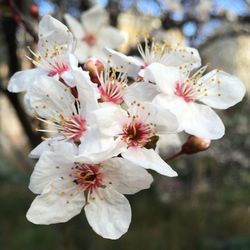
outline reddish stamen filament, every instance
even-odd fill
[[[69,68],[67,64],[61,63],[62,64],[56,63],[55,65],[51,65],[51,66],[53,69],[49,71],[48,76],[51,76],[52,77],[58,74],[60,76],[65,72],[69,70]]]
[[[106,102],[111,102],[117,104],[121,104],[123,101],[123,97],[122,88],[121,84],[117,81],[110,80],[107,84],[106,86],[102,86],[102,84],[99,88],[101,95],[101,101]]]
[[[84,118],[77,115],[73,115],[68,119],[64,119],[62,122],[63,129],[62,133],[67,137],[71,139],[76,143],[78,143],[79,142],[82,135],[86,132],[87,128],[86,120]]]
[[[194,90],[191,84],[187,83],[183,83],[177,82],[175,88],[175,94],[178,96],[183,98],[186,102],[190,102],[195,100],[194,91]]]
[[[130,124],[126,124],[123,128],[123,132],[121,134],[123,142],[124,140],[128,145],[130,147],[141,147],[145,146],[146,143],[150,141],[151,137],[154,135],[154,131],[151,125],[149,124],[144,124],[141,122],[134,119],[133,119],[131,123]]]

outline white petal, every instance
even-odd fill
[[[158,140],[157,143],[155,151],[156,149],[156,151],[161,157],[166,158],[173,155],[177,153],[181,150],[182,146],[182,142],[180,138],[179,134],[163,134],[165,135],[160,135]]]
[[[87,32],[92,33],[96,33],[101,27],[102,26],[106,24],[108,20],[108,16],[106,10],[102,7],[98,5],[96,5],[87,11],[83,12],[81,16],[81,20],[82,24]]]
[[[73,47],[73,36],[72,34],[65,25],[56,19],[48,15],[44,15],[39,24],[39,42],[38,47],[40,52],[45,50],[46,48],[43,46],[44,42],[50,44],[57,43],[55,44],[61,45],[65,45],[69,46],[70,51]],[[47,41],[47,42],[44,41],[48,40]]]
[[[80,213],[85,203],[85,199],[84,192],[77,192],[74,182],[68,184],[65,186],[58,183],[52,183],[50,187],[46,188],[45,192],[35,198],[30,207],[26,215],[28,220],[35,224],[41,224],[46,225],[65,222],[69,220],[73,217]]]
[[[116,136],[122,131],[122,127],[128,120],[128,115],[126,111],[121,108],[117,105],[107,105],[106,107],[98,109],[93,112],[94,117],[95,115],[96,124],[98,125],[99,129],[104,135],[111,136]]]
[[[238,78],[231,75],[225,72],[221,71],[213,70],[199,79],[198,84],[202,84],[207,90],[207,96],[202,96],[199,100],[204,103],[214,108],[221,109],[226,109],[234,105],[242,100],[245,95],[246,89],[242,82]]]
[[[105,181],[106,185],[115,189],[120,193],[125,194],[133,194],[141,190],[149,188],[153,180],[152,176],[144,169],[136,165],[125,159],[116,157],[108,160],[102,163],[102,171],[105,177]]]
[[[74,157],[75,151],[73,145],[69,143],[58,143],[54,150],[55,152],[51,151],[47,151],[43,152],[35,167],[30,179],[30,183],[29,186],[30,190],[34,193],[40,194],[45,187],[53,180],[60,177],[68,174],[74,161]]]
[[[120,71],[125,72],[127,72],[128,76],[135,77],[137,76],[139,71],[142,64],[142,62],[141,62],[134,57],[130,56],[127,56],[121,53],[111,49],[107,49],[106,47],[105,51],[108,56],[110,62],[110,66],[120,69]]]
[[[97,58],[102,61],[106,62],[107,60],[107,56],[104,51],[104,47],[99,43],[98,43],[94,46],[89,47],[89,52],[88,52],[90,57],[94,57]]]
[[[68,14],[66,14],[65,13],[64,18],[68,26],[72,32],[75,38],[78,39],[83,39],[84,35],[83,27],[81,25],[75,18]]]
[[[70,89],[66,87],[63,83],[52,78],[43,76],[39,78],[36,85],[31,87],[29,91],[30,103],[33,109],[42,117],[46,118],[50,118],[55,117],[61,114],[65,115],[66,117],[70,116],[75,109],[74,104],[75,100],[73,96],[70,92]]]
[[[117,29],[113,27],[109,26],[107,27],[103,27],[98,34],[98,42],[99,46],[111,48],[117,48],[120,44],[124,42],[124,38],[118,29]]]
[[[114,140],[113,137],[103,136],[105,135],[100,134],[98,130],[93,129],[87,133],[81,140],[81,144],[79,146],[79,158],[84,157],[82,158],[86,161],[95,163],[99,163],[114,156],[116,156],[122,152],[126,149],[126,144],[118,140]]]
[[[187,65],[187,68],[190,70],[201,66],[201,59],[198,50],[193,48],[187,47],[178,47],[172,51],[164,57],[163,57],[161,62],[165,65],[168,66],[183,66]]]
[[[157,107],[157,112],[153,119],[154,119],[153,122],[155,122],[156,126],[156,132],[159,136],[159,134],[164,134],[175,133],[178,131],[179,125],[177,118],[173,113],[168,110],[161,107]]]
[[[46,140],[44,141],[43,141],[38,145],[29,153],[29,157],[32,158],[39,158],[42,153],[42,152],[47,151],[53,151],[53,147],[51,143],[54,141],[52,140]]]
[[[197,136],[201,138],[213,140],[213,139],[217,139],[221,138],[224,134],[225,130],[224,126],[221,120],[217,114],[209,107],[204,105],[195,103],[191,103],[187,112],[185,118],[183,122],[183,127],[186,132],[193,135]]]
[[[159,63],[153,63],[146,68],[144,72],[144,80],[146,81],[155,83],[160,91],[166,94],[173,94],[175,89],[175,85],[181,78],[180,72],[178,68],[176,67],[167,67]]]
[[[85,207],[85,211],[87,219],[90,225],[95,232],[105,238],[112,239],[116,239],[120,238],[123,234],[127,232],[129,226],[131,221],[131,209],[128,200],[121,194],[114,190],[110,188],[106,188],[102,189],[98,189],[93,195],[95,199],[90,197],[86,206]]]
[[[164,161],[161,158],[153,149],[139,148],[129,148],[128,150],[123,153],[122,154],[123,157],[128,160],[134,163],[147,169],[152,169],[161,174],[166,176],[173,177],[177,176],[177,173]]]
[[[160,94],[158,95],[157,95],[153,101],[153,102],[155,105],[167,110],[168,110],[176,116],[179,126],[178,130],[179,132],[183,130],[182,122],[186,113],[188,109],[188,105],[183,99],[173,95],[174,96],[169,96],[164,94]]]
[[[78,59],[80,63],[84,63],[89,56],[91,55],[91,51],[89,45],[88,47],[87,43],[80,40],[78,40],[77,43],[77,45],[74,53],[75,55]]]
[[[33,116],[35,116],[34,110],[33,110],[31,105],[30,103],[30,99],[27,93],[24,95],[24,99],[23,100],[25,109],[28,115]]]
[[[156,86],[150,83],[144,82],[136,82],[125,88],[125,89],[123,98],[127,105],[131,104],[133,101],[137,100],[141,102],[145,102],[146,101],[151,102],[154,98],[159,92],[157,91]]]
[[[100,94],[96,84],[92,83],[89,76],[89,73],[85,71],[79,70],[74,70],[76,71],[72,71],[72,73],[76,87],[78,91],[78,98],[81,104],[81,111],[86,113],[87,111],[95,109],[99,106],[97,101],[100,96]]]
[[[11,78],[9,82],[8,89],[8,91],[13,92],[18,92],[27,91],[30,85],[40,76],[47,73],[46,72],[46,71],[36,68],[32,69],[30,69],[16,72]]]

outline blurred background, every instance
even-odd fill
[[[0,250],[81,250],[105,250],[117,249],[132,250],[136,249],[159,250],[250,250],[250,84],[250,0],[244,0],[101,0],[97,1],[77,0],[41,0],[33,1],[29,0],[15,1],[0,0],[0,171]],[[179,173],[179,178],[168,178],[154,175],[155,181],[152,188],[129,197],[133,213],[133,219],[128,233],[116,241],[105,240],[95,234],[87,224],[84,213],[76,217],[66,224],[43,226],[34,225],[26,220],[25,215],[34,196],[28,189],[29,177],[36,162],[28,158],[29,151],[40,142],[40,135],[33,131],[38,122],[27,114],[23,105],[23,95],[6,92],[9,77],[19,70],[33,67],[26,58],[27,46],[34,47],[37,27],[40,17],[48,13],[61,20],[65,11],[76,17],[96,3],[103,5],[108,11],[111,24],[119,28],[125,37],[125,41],[119,49],[124,53],[133,54],[139,39],[147,32],[157,38],[167,40],[174,45],[178,43],[199,48],[204,64],[209,63],[210,68],[220,68],[239,77],[247,87],[247,94],[243,101],[229,110],[219,112],[226,126],[226,135],[220,141],[213,141],[211,146],[207,151],[191,156],[183,156],[171,162],[171,166]]]

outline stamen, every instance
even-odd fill
[[[127,85],[127,74],[123,72],[119,72],[119,75],[114,68],[107,68],[107,70],[103,72],[103,70],[101,73],[99,77],[100,86],[99,87],[100,92],[101,96],[100,100],[103,102],[111,102],[117,104],[121,104],[123,101],[123,93],[124,89]]]
[[[122,140],[126,142],[129,147],[144,147],[151,139],[153,135],[154,137],[155,132],[153,127],[151,124],[143,123],[136,117],[134,116],[129,124],[125,124],[123,128],[123,132],[121,134]]]
[[[102,186],[102,183],[103,175],[101,171],[101,166],[97,164],[83,164],[75,163],[75,165],[72,169],[72,175],[74,179],[73,182],[78,185],[80,190],[88,191],[92,192],[97,188]]]

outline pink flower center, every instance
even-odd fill
[[[134,118],[133,118],[130,124],[125,124],[123,128],[123,132],[121,133],[122,139],[122,140],[126,142],[129,147],[144,147],[146,143],[148,143],[151,139],[152,136],[154,136],[154,132],[153,125],[151,124],[145,124],[140,121],[139,121]]]
[[[49,71],[48,76],[51,76],[52,77],[58,74],[60,76],[65,72],[69,70],[69,69],[68,65],[63,63],[59,64],[60,63],[55,63],[55,65],[51,65],[52,69]]]
[[[92,192],[99,187],[102,186],[102,182],[103,176],[102,172],[100,170],[100,165],[94,164],[77,164],[72,168],[73,171],[72,175],[74,179],[74,183],[75,183],[80,186],[81,189],[85,191],[89,191]]]
[[[123,92],[122,94],[123,88],[119,82],[114,80],[110,80],[106,85],[101,85],[99,88],[101,95],[101,101],[106,102],[111,102],[117,104],[121,104],[123,101]]]
[[[195,100],[196,98],[196,94],[193,87],[190,83],[185,83],[177,82],[175,86],[175,94],[178,96],[183,98],[186,102],[190,102]]]
[[[83,40],[84,41],[91,47],[95,45],[96,43],[96,38],[95,34],[91,33],[87,33],[84,37]]]
[[[86,120],[78,115],[73,115],[68,119],[63,119],[62,124],[63,129],[62,132],[67,138],[71,139],[76,143],[78,143],[79,142],[82,135],[86,132],[87,128]]]

